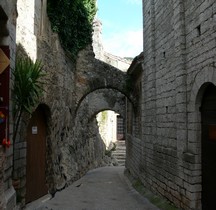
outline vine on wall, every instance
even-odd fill
[[[84,48],[89,44],[92,43],[92,33],[93,29],[92,26],[93,20],[97,10],[96,5],[96,0],[48,0],[47,10],[48,16],[51,22],[51,26],[53,31],[58,33],[62,45],[65,50],[71,53],[74,58],[77,55],[78,51]]]

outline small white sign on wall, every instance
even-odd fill
[[[38,127],[36,126],[32,126],[32,134],[34,134],[34,135],[38,133]]]

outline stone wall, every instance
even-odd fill
[[[215,39],[216,35],[215,24],[216,5],[215,1],[186,1],[178,0],[165,2],[152,0],[150,1],[143,1],[144,21],[144,56],[143,63],[144,67],[142,79],[142,100],[141,139],[137,139],[134,134],[128,139],[128,143],[131,147],[127,159],[127,166],[131,173],[142,181],[145,186],[154,192],[166,198],[182,209],[202,209],[201,202],[202,183],[201,178],[201,117],[199,111],[204,86],[209,83],[216,83],[214,71],[215,69],[215,52],[216,46]]]
[[[17,37],[18,53],[22,55],[26,54],[34,60],[38,59],[42,61],[46,75],[44,79],[44,86],[45,92],[39,104],[45,108],[47,121],[46,158],[46,182],[49,191],[52,195],[58,190],[62,189],[72,182],[78,179],[90,169],[104,164],[105,146],[99,134],[96,118],[96,114],[104,109],[124,110],[118,107],[122,105],[122,97],[127,96],[126,83],[126,74],[114,67],[96,59],[91,46],[88,46],[79,53],[75,62],[62,48],[57,34],[52,32],[49,21],[45,13],[46,1],[37,1],[36,5],[34,0],[18,0],[17,6],[19,15],[17,22]],[[19,200],[25,206],[26,186],[26,161],[28,157],[26,133],[27,126],[31,117],[27,113],[23,118],[18,137],[15,144],[14,175],[14,179]],[[120,92],[124,93],[119,95]],[[110,92],[115,94],[114,96]]]
[[[9,2],[1,0],[0,3],[0,25],[1,29],[0,36],[0,46],[9,46],[10,52],[10,70],[14,69],[15,61],[15,54],[16,46],[15,42],[16,28],[16,19],[17,15],[16,10],[16,1],[14,0]],[[15,191],[12,185],[12,169],[13,153],[13,149],[12,145],[9,149],[5,149],[1,144],[0,146],[0,209],[6,209],[10,210],[15,208],[16,200],[16,196]],[[10,134],[9,138],[12,144],[12,113],[11,111],[12,103],[10,99],[9,119],[10,129]],[[11,79],[10,84],[10,90],[11,92],[12,81]],[[3,87],[0,86],[0,88],[5,88]]]
[[[127,111],[126,116],[127,126],[126,145],[126,168],[130,168],[130,172],[134,177],[138,178],[137,174],[134,172],[142,170],[142,166],[144,163],[141,156],[143,149],[142,150],[143,145],[141,133],[142,129],[141,113],[142,97],[142,84],[143,62],[143,55],[141,52],[141,54],[135,57],[130,66],[127,72],[130,76],[132,81],[131,84],[131,94],[136,98],[136,102],[134,105],[127,101],[126,109]]]
[[[46,1],[39,1],[45,4],[34,4],[34,1],[26,1],[20,0],[18,3],[18,13],[20,14],[17,20],[17,43],[20,55],[26,54],[34,60],[38,59],[43,63],[46,74],[44,87],[45,91],[40,103],[45,105],[49,111],[48,121],[47,150],[47,169],[46,173],[49,192],[53,194],[56,190],[60,190],[71,182],[79,178],[90,168],[93,167],[90,163],[94,161],[98,157],[98,163],[102,157],[93,150],[94,158],[91,152],[96,145],[90,142],[97,141],[97,136],[90,136],[90,131],[97,134],[97,127],[95,122],[90,125],[91,129],[87,129],[87,120],[83,119],[82,123],[77,126],[77,130],[74,126],[76,125],[74,116],[76,103],[76,94],[75,81],[76,63],[70,59],[69,55],[66,55],[59,42],[58,35],[53,33],[50,26],[48,18],[41,8],[45,8]],[[25,184],[26,170],[26,151],[27,147],[26,142],[26,127],[30,119],[30,116],[25,116],[15,145],[14,178],[19,198],[23,205],[25,204],[26,182]],[[74,137],[73,129],[79,131],[83,129],[88,137],[78,138]],[[92,155],[93,160],[87,153]],[[101,147],[99,151],[104,151]],[[45,26],[42,31],[42,25]]]

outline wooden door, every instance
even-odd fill
[[[215,205],[216,185],[216,87],[212,85],[210,85],[207,89],[204,95],[203,100],[201,112],[202,114],[202,209],[205,210],[214,210],[216,209]]]
[[[33,114],[28,126],[27,131],[27,160],[26,183],[26,203],[33,201],[41,197],[46,194],[47,194],[48,190],[46,184],[45,168],[46,166],[46,127],[46,123],[45,116],[43,112],[39,107]]]

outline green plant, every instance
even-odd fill
[[[15,143],[15,141],[19,125],[22,114],[25,112],[31,113],[38,103],[41,95],[43,91],[43,87],[41,79],[45,75],[43,71],[43,67],[40,61],[36,60],[34,63],[29,57],[25,58],[17,58],[15,68],[13,72],[14,80],[13,93],[13,97],[12,97],[14,104],[13,115],[14,113],[14,132],[13,139]]]
[[[96,7],[96,0],[72,0],[74,1],[68,0],[48,0],[48,4],[47,9],[48,16],[51,22],[51,26],[53,31],[58,33],[62,46],[66,50],[74,57],[77,55],[78,51],[82,49],[92,42],[92,26],[93,20],[97,10]]]

